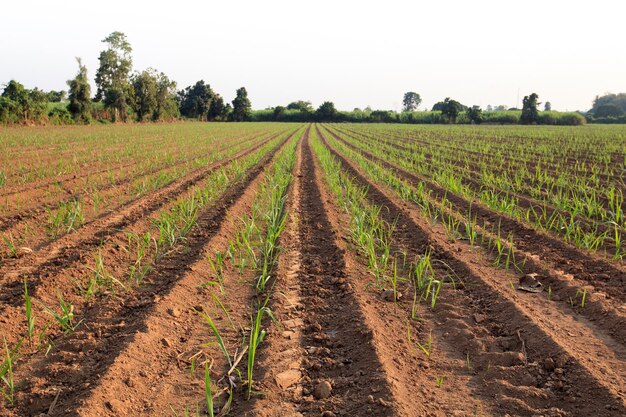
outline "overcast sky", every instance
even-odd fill
[[[468,105],[516,105],[522,96],[535,92],[557,110],[587,110],[596,94],[626,92],[626,51],[624,25],[626,5],[622,0],[569,1],[543,0],[505,1],[499,0],[395,1],[274,1],[122,1],[11,0],[3,3],[0,10],[0,84],[14,78],[30,88],[66,89],[65,81],[77,73],[76,56],[82,57],[93,80],[99,52],[105,47],[101,40],[114,30],[125,32],[133,48],[133,69],[157,68],[176,81],[180,89],[202,78],[229,101],[238,87],[246,86],[254,108],[283,105],[298,99],[311,100],[315,106],[329,99],[341,110],[370,106],[375,109],[400,109],[402,97],[407,90],[421,93],[424,108],[448,96]]]

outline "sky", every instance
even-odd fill
[[[555,110],[588,110],[597,94],[626,92],[626,52],[623,29],[626,4],[621,0],[570,1],[548,0],[401,1],[397,0],[376,1],[320,0],[312,2],[267,0],[263,1],[136,1],[12,0],[3,3],[0,12],[0,85],[14,78],[29,88],[66,89],[66,81],[77,73],[76,57],[81,57],[88,68],[94,93],[99,52],[106,47],[101,41],[113,31],[124,31],[132,47],[133,68],[140,71],[149,67],[165,72],[181,89],[202,79],[230,102],[237,88],[245,86],[255,109],[284,105],[299,99],[311,101],[315,107],[329,99],[340,109],[366,108],[400,110],[404,92],[415,91],[424,99],[420,108],[428,108],[448,96],[467,105],[494,105],[521,106],[522,97],[536,91],[541,102],[550,101]]]

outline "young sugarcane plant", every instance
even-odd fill
[[[278,326],[278,324],[271,310],[266,305],[268,299],[266,299],[263,305],[259,307],[255,315],[251,319],[251,327],[249,339],[247,367],[247,375],[248,399],[250,399],[253,386],[253,373],[257,350],[260,344],[266,336],[266,330],[262,328],[263,318],[266,313]]]
[[[8,343],[5,337],[3,337],[4,345],[4,359],[0,366],[0,379],[4,386],[0,388],[0,392],[5,399],[12,405],[15,401],[15,393],[14,368],[20,346],[21,346],[22,340],[21,339],[13,349],[9,349]]]
[[[225,256],[224,252],[218,251],[215,254],[215,261],[208,253],[207,258],[210,265],[216,276],[217,281],[220,285],[220,289],[223,291],[224,276],[223,271]]]
[[[208,415],[211,417],[214,417],[214,409],[212,389],[212,385],[208,361],[205,364],[205,375],[204,379],[205,387],[205,398],[207,406]]]
[[[63,332],[67,334],[75,331],[75,329],[82,323],[82,319],[78,323],[74,323],[74,306],[70,302],[66,302],[63,297],[59,292],[58,295],[61,311],[62,312],[58,313],[44,304],[42,302],[41,304],[47,313],[51,315],[57,322]]]
[[[33,342],[33,338],[35,325],[35,317],[32,308],[32,303],[31,298],[28,292],[27,282],[24,278],[24,288],[25,308],[27,327],[27,335],[29,342],[32,346]]]

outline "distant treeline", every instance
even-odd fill
[[[401,112],[373,110],[338,111],[331,117],[321,117],[314,112],[309,112],[298,110],[287,110],[276,113],[272,108],[265,110],[252,110],[251,121],[309,122],[314,121],[359,123],[396,123],[419,124],[446,124],[450,123],[459,124],[478,124],[482,123],[489,124],[520,124],[522,110],[486,111],[481,113],[482,117],[478,122],[471,119],[466,112],[462,112],[452,121],[440,111],[421,111]],[[534,124],[555,125],[580,125],[585,124],[586,120],[584,116],[576,112],[543,111],[538,113],[538,121]]]
[[[78,71],[75,77],[67,81],[68,91],[43,91],[37,88],[29,89],[15,80],[8,81],[0,95],[0,124],[56,124],[167,121],[182,119],[192,119],[204,121],[232,121],[333,122],[373,123],[450,124],[517,124],[582,125],[588,121],[594,123],[626,123],[626,94],[609,94],[595,98],[592,110],[586,113],[552,111],[550,102],[544,103],[544,111],[539,111],[538,95],[534,93],[524,97],[522,110],[503,106],[487,106],[486,112],[478,106],[466,106],[451,98],[436,103],[430,111],[416,111],[423,100],[417,92],[407,92],[403,98],[403,110],[399,112],[386,110],[358,109],[351,111],[338,111],[332,102],[326,101],[315,110],[309,101],[298,101],[264,110],[253,111],[246,89],[242,87],[236,91],[236,98],[230,103],[225,103],[224,99],[202,80],[181,90],[177,90],[177,84],[163,73],[151,68],[141,71],[133,71],[131,46],[123,32],[113,32],[103,40],[107,47],[99,55],[99,66],[95,74],[96,93],[92,95],[87,69],[77,57]]]

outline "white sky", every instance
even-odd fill
[[[202,78],[230,102],[237,87],[246,86],[254,108],[283,105],[298,99],[310,100],[316,106],[325,100],[333,100],[339,109],[365,108],[399,109],[404,91],[420,92],[425,108],[448,96],[468,105],[516,105],[517,98],[537,91],[542,102],[550,100],[555,110],[587,110],[596,94],[626,92],[626,49],[624,27],[626,4],[623,0],[566,1],[556,0],[491,0],[401,1],[397,0],[365,1],[320,0],[311,2],[266,0],[214,1],[132,1],[9,0],[0,6],[0,84],[15,78],[30,88],[66,89],[65,81],[77,73],[76,56],[82,57],[93,80],[97,67],[97,58],[104,45],[101,40],[116,29],[126,33],[133,48],[134,69],[142,70],[150,66],[164,72],[182,88]]]

